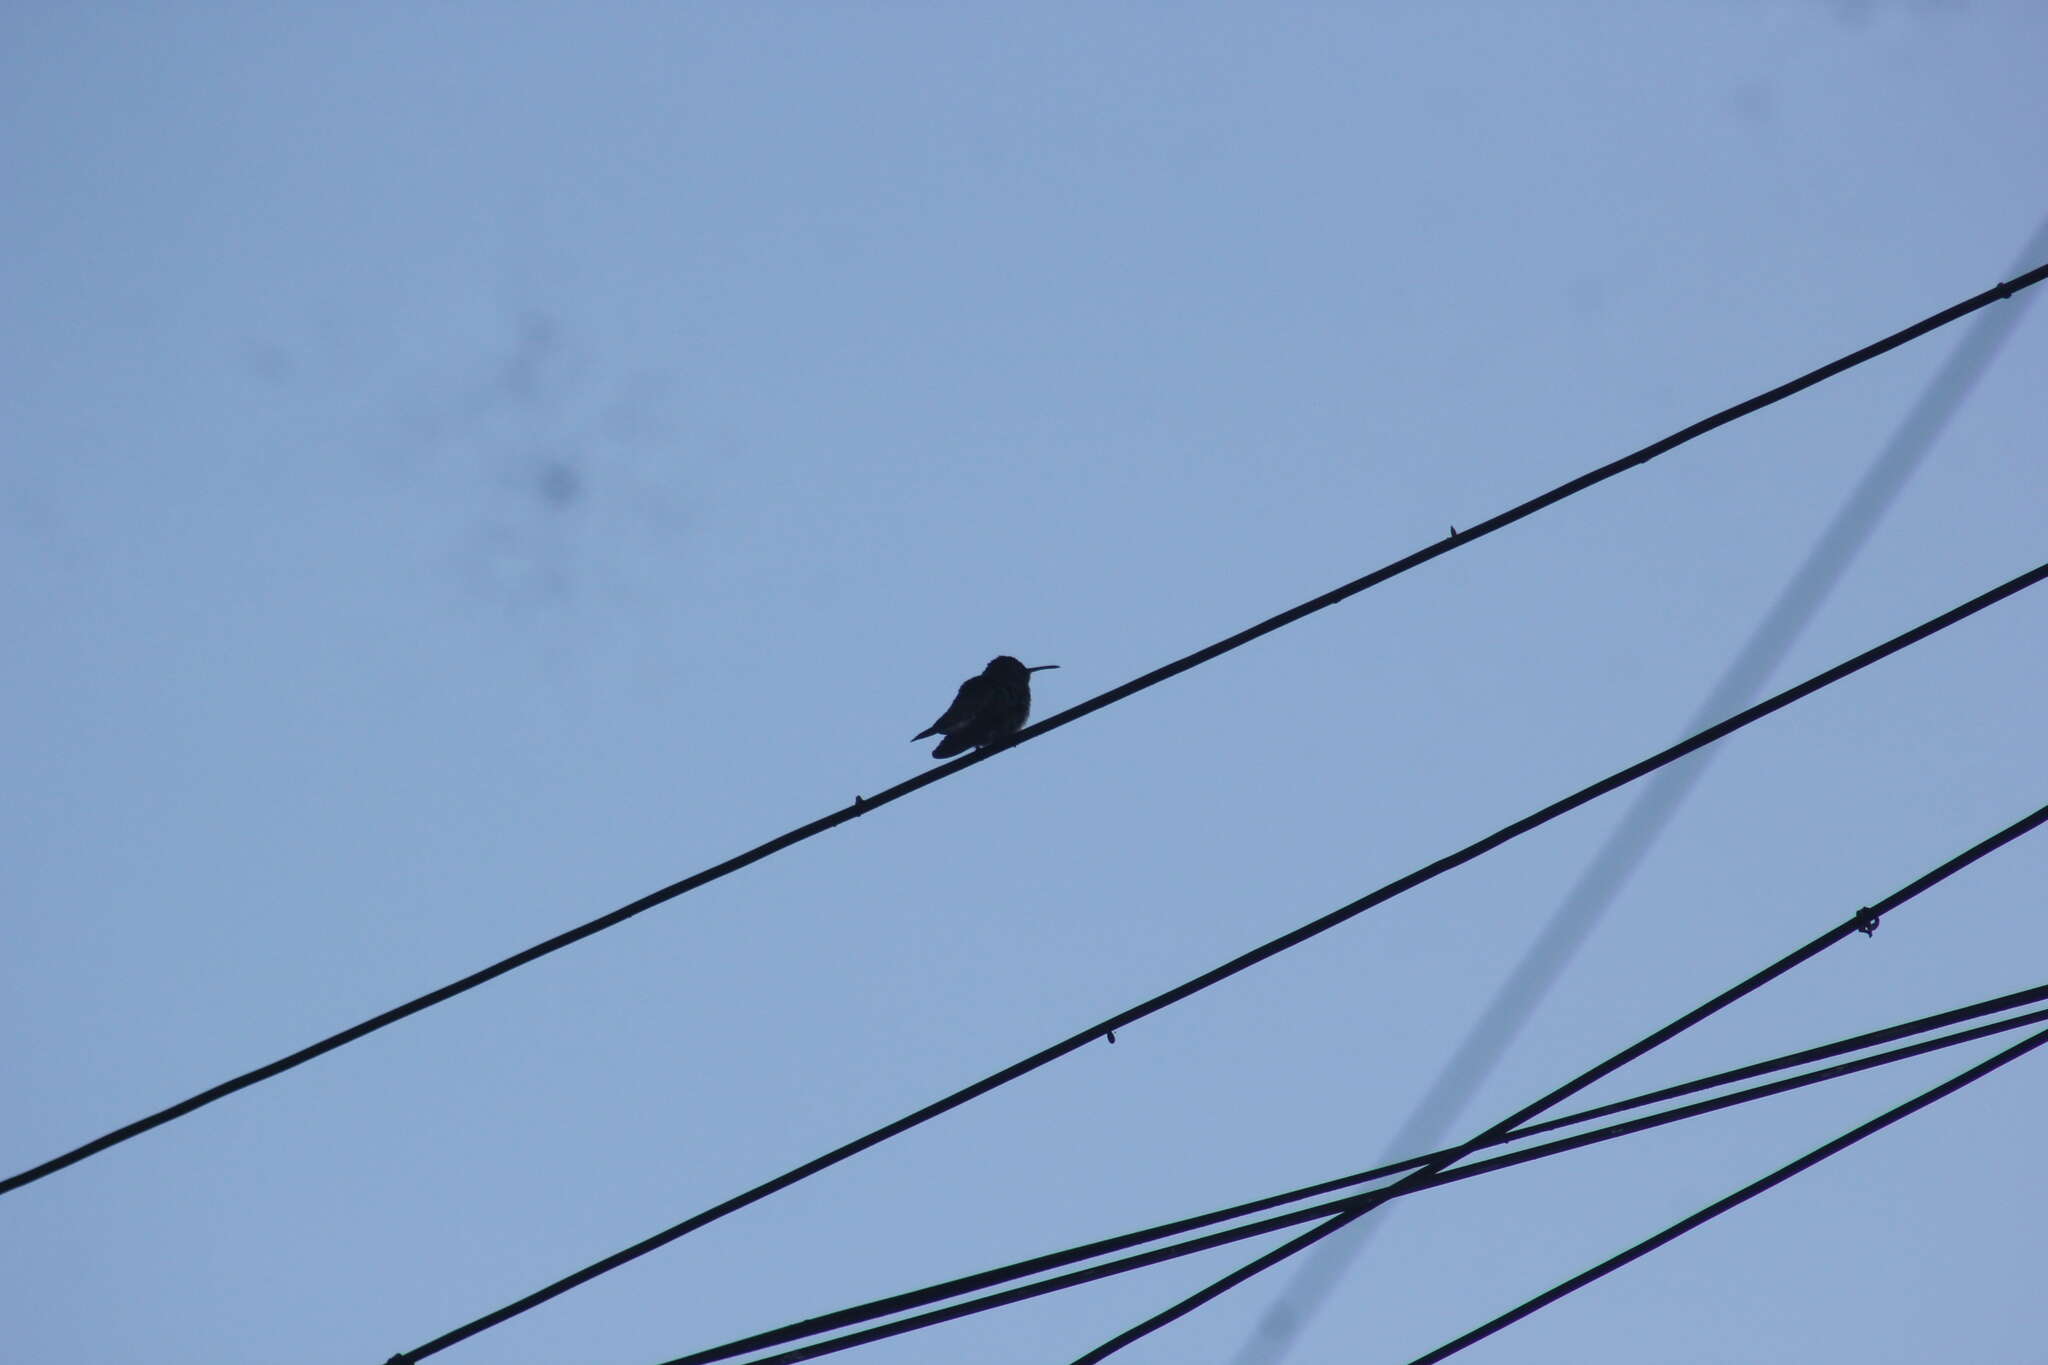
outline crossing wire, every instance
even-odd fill
[[[798,827],[735,856],[261,1066],[252,1069],[99,1136],[0,1181],[1,1196],[453,998],[971,766],[997,753],[1081,718],[1506,527],[1738,419],[1769,406],[2048,279],[2048,263],[2017,276],[1775,388],[1734,405],[1643,448],[1600,467],[1442,540],[1024,729],[1006,743],[963,756]]]
[[[2048,806],[2042,807],[1947,861],[1715,997],[1585,1071],[1453,1149],[1435,1157],[1393,1185],[1361,1198],[1355,1206],[1264,1254],[1075,1360],[1074,1365],[1093,1365],[1241,1283],[1311,1247],[1391,1199],[1428,1180],[1450,1164],[1528,1124],[1532,1119],[1856,933],[1873,934],[1886,914],[2006,844],[2048,822]]]
[[[810,1318],[664,1361],[661,1365],[707,1365],[991,1289],[1033,1276],[1209,1228],[1414,1169],[1443,1154],[1431,1152],[1376,1168],[1131,1233],[1122,1234]],[[1583,1133],[1439,1173],[1417,1189],[1433,1188],[1917,1057],[2048,1020],[2048,1009],[2037,1009]],[[797,1351],[752,1359],[747,1365],[776,1365],[823,1356],[1193,1254],[1347,1211],[1358,1196],[1305,1208],[1172,1245],[808,1345]],[[1513,1142],[1839,1056],[2048,1000],[2048,986],[2040,986],[1521,1127],[1499,1141]]]
[[[1807,555],[1680,733],[1711,721],[1752,700],[1781,662],[2017,325],[2032,295],[1976,317],[1812,546]],[[1591,934],[1707,770],[1711,755],[1695,763],[1672,767],[1642,788],[1452,1053],[1436,1079],[1388,1144],[1388,1157],[1439,1143]],[[1277,1365],[1341,1280],[1347,1266],[1363,1249],[1380,1220],[1367,1220],[1316,1249],[1265,1309],[1234,1359],[1234,1365]],[[2048,220],[2041,222],[2011,267],[2018,271],[2048,258]]]
[[[1103,1264],[769,1356],[754,1357],[747,1365],[790,1365],[1059,1291],[1350,1211],[1375,1198],[1376,1192],[1308,1207]],[[1520,1151],[1435,1173],[1398,1192],[1410,1194],[1543,1159],[1824,1081],[1846,1074],[2048,1020],[2048,1011],[2037,1012],[1884,1054],[1559,1139]],[[673,1365],[730,1359],[740,1342],[664,1362]],[[939,1287],[902,1296],[924,1302],[950,1296],[936,1294]],[[1397,1171],[1415,1165],[1412,1160],[1381,1171]],[[865,1306],[845,1313],[871,1317]],[[1067,1253],[1056,1253],[1062,1264],[1070,1263]],[[811,1326],[806,1333],[829,1329]]]
[[[1372,892],[1250,950],[1229,961],[912,1112],[416,1347],[394,1355],[386,1365],[412,1365],[616,1268],[1002,1086],[1342,924],[1371,909],[1749,725],[2048,578],[2046,562],[1962,604],[1549,805]]]
[[[1433,1365],[1662,1246],[1905,1117],[1978,1080],[2048,1042],[2048,1029],[2044,1029],[1814,1150],[1584,1272],[1411,1362],[1410,1365]]]

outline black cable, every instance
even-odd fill
[[[1735,1083],[1782,1070],[1881,1045],[2048,999],[2048,985],[1954,1009],[1779,1057],[1645,1093],[1626,1100],[1582,1110],[1568,1116],[1534,1122],[1518,1127],[1508,1140],[1517,1141],[1542,1133]],[[1883,1062],[1911,1057],[2023,1025],[2043,1015],[2031,1013],[1952,1033],[1932,1042],[1910,1044],[1876,1055]],[[1865,1068],[1860,1060],[1812,1074],[1824,1078]]]
[[[1519,1129],[1556,1104],[1591,1085],[1855,933],[1874,933],[1885,914],[1997,849],[2048,822],[2046,805],[1952,858],[1724,992],[1575,1077],[1385,1189],[1360,1198],[1356,1206],[1265,1253],[1077,1359],[1073,1365],[1092,1365],[1255,1275],[1311,1247],[1392,1198],[1399,1197],[1459,1159]]]
[[[1644,785],[1451,1054],[1430,1087],[1386,1145],[1390,1156],[1438,1144],[1449,1130],[1671,822],[1712,761],[1709,754],[1692,763],[1676,765]],[[1921,392],[1682,731],[1681,735],[1720,718],[1754,698],[1801,634],[2018,323],[2031,295],[2007,308],[1980,314]],[[1235,1357],[1235,1365],[1278,1365],[1382,1220],[1368,1219],[1310,1255],[1268,1306]],[[2016,271],[2048,258],[2048,220],[2043,220],[2016,258]]]
[[[1421,1166],[1444,1153],[1432,1153],[1170,1223],[1104,1239],[828,1313],[664,1361],[661,1365],[706,1365],[944,1301],[1363,1184]],[[1432,1188],[1912,1058],[2048,1020],[2048,1009],[2039,1009],[1883,1051],[1440,1173],[1418,1188]],[[1509,1142],[1877,1046],[2048,999],[2047,985],[1786,1055],[1524,1127],[1499,1140]],[[1353,1198],[1302,1209],[1142,1256],[1104,1263],[1079,1272],[809,1346],[798,1352],[756,1359],[748,1365],[768,1365],[816,1357],[1130,1271],[1345,1211]]]
[[[1024,729],[1007,743],[967,755],[867,797],[726,860],[262,1066],[256,1067],[0,1181],[1,1196],[470,990],[970,766],[998,752],[1069,723],[1417,567],[1453,549],[1490,534],[1737,419],[1771,405],[2047,279],[2048,264],[2013,278],[1780,386],[1728,408],[1648,446],[1598,468],[1432,545]]]
[[[1349,1212],[1370,1201],[1374,1207],[1393,1198],[1528,1163],[1755,1100],[1993,1034],[2048,1020],[2048,1009],[1921,1044],[1587,1132],[1432,1175],[1379,1200],[1377,1191],[1312,1206],[1085,1269],[769,1356],[756,1357],[746,1365],[781,1365],[812,1359],[1223,1246],[1303,1223]],[[680,1365],[720,1360],[769,1343],[756,1342],[715,1348],[662,1363]],[[934,1288],[902,1296],[928,1302],[943,1298]],[[830,1329],[810,1328],[804,1335]]]
[[[1527,1301],[1516,1308],[1414,1360],[1410,1365],[1433,1365],[1671,1241],[1922,1108],[1970,1084],[2048,1042],[2048,1029],[2044,1029],[1814,1150],[1567,1281]]]
[[[2043,564],[1972,600],[1779,693],[1407,875],[1206,972],[900,1118],[448,1332],[391,1360],[416,1362],[893,1137],[1028,1074],[1072,1052],[1342,924],[1360,914],[1750,724],[2048,578],[2048,564]]]

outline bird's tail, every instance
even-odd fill
[[[932,754],[933,759],[945,759],[961,753],[973,746],[972,741],[960,735],[949,735],[933,749]],[[934,733],[928,730],[927,734]]]

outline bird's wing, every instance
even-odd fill
[[[960,687],[953,702],[936,722],[913,739],[921,739],[936,733],[945,733],[967,724],[986,707],[988,686],[986,680],[978,676],[965,681]]]

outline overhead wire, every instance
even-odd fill
[[[1411,1362],[1410,1365],[1433,1365],[1643,1256],[1927,1106],[1984,1077],[2048,1042],[2048,1028],[2022,1039],[1989,1058],[1872,1119],[1608,1259]]]
[[[505,1321],[696,1230],[960,1106],[1345,923],[1359,915],[1749,725],[2047,579],[2047,562],[1978,596],[1613,774],[1597,781],[1361,897],[893,1121],[409,1350],[390,1357],[392,1362],[416,1362]]]
[[[1576,1076],[1450,1150],[1436,1156],[1390,1186],[1359,1198],[1353,1206],[1238,1268],[1076,1359],[1073,1365],[1094,1365],[1236,1286],[1306,1250],[1390,1200],[1427,1181],[1453,1163],[1519,1129],[1543,1113],[1853,935],[1874,933],[1886,914],[2005,845],[2048,822],[2048,806],[2042,807],[1953,857],[1725,991]]]
[[[1920,393],[1680,733],[1706,725],[1752,700],[1822,606],[1872,532],[2014,331],[2032,296],[2022,296],[2011,307],[1980,313]],[[1670,768],[1645,783],[1440,1069],[1432,1084],[1385,1146],[1388,1157],[1440,1142],[1658,841],[1712,762],[1712,753]],[[1369,1217],[1312,1252],[1263,1312],[1236,1356],[1234,1365],[1278,1365],[1382,1220]],[[2048,258],[2048,220],[2041,222],[2011,267],[2016,272]]]
[[[1376,1191],[1298,1209],[1084,1269],[771,1355],[753,1357],[746,1365],[782,1365],[816,1358],[1202,1252],[1347,1212],[1375,1198]],[[1387,1200],[1544,1159],[1832,1079],[2048,1020],[2048,1009],[1927,1042],[1561,1138],[1520,1151],[1437,1172],[1387,1195]],[[740,1343],[729,1344],[662,1363],[666,1365],[686,1365],[733,1358]],[[950,1296],[915,1290],[902,1298],[931,1302]],[[1416,1160],[1381,1169],[1377,1175],[1414,1167]],[[863,1320],[886,1313],[849,1309]],[[1072,1264],[1069,1253],[1055,1253],[1061,1264]],[[752,1343],[744,1349],[758,1349],[770,1343]]]
[[[1028,727],[1003,744],[963,756],[791,830],[764,843],[262,1065],[246,1071],[0,1180],[0,1195],[4,1195],[460,995],[971,766],[997,753],[1070,723],[1506,527],[1738,419],[1769,406],[2048,279],[2048,264],[2011,278],[1879,340],[1608,463],[1422,549]]]
[[[1442,1172],[1417,1188],[1433,1188],[1803,1088],[2048,1021],[2048,1007],[1926,1038],[1935,1031],[2048,1000],[2048,986],[2040,986],[1732,1069],[1525,1126],[1499,1139],[1500,1144],[1515,1142],[1860,1051],[1866,1055]],[[1072,1265],[1178,1237],[1408,1171],[1444,1154],[1430,1152],[1364,1171],[1130,1233],[1121,1234],[817,1316],[666,1360],[660,1365],[708,1365],[973,1294]],[[1304,1208],[1141,1255],[1100,1264],[1075,1273],[954,1304],[946,1308],[809,1345],[800,1351],[751,1359],[747,1365],[771,1365],[818,1357],[1143,1268],[1345,1211],[1356,1197]],[[1879,1051],[1868,1050],[1915,1037],[1917,1041]]]

